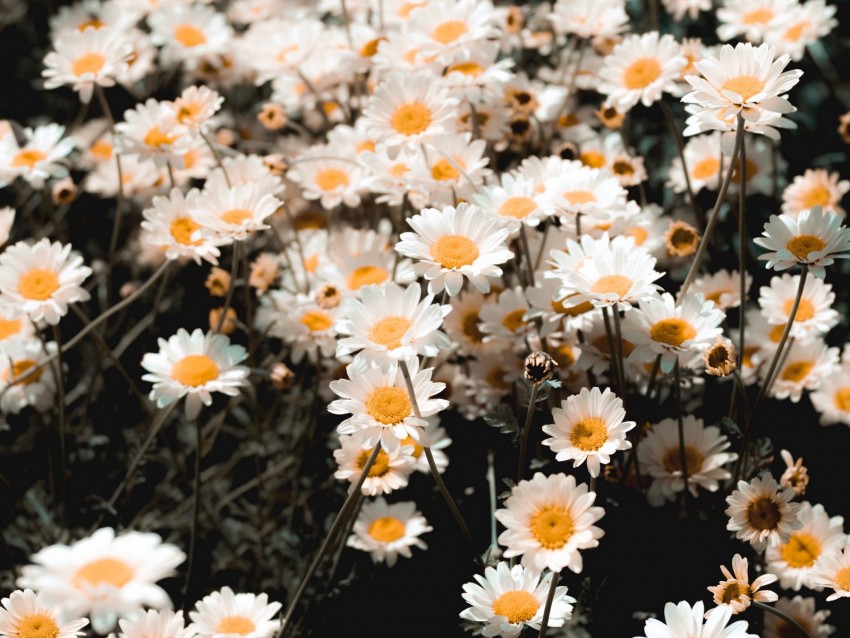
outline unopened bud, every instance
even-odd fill
[[[737,368],[737,349],[731,341],[718,337],[716,343],[706,350],[703,356],[705,364],[705,369],[708,374],[719,377],[725,377],[731,375]]]
[[[72,179],[70,178],[65,178],[56,182],[52,187],[51,194],[54,204],[59,205],[70,204],[76,197],[77,193],[77,189]]]
[[[551,379],[554,374],[558,364],[550,355],[541,351],[531,353],[526,357],[524,365],[524,378],[533,385],[540,384]]]
[[[208,290],[211,296],[220,297],[226,296],[228,290],[231,282],[230,274],[227,271],[217,267],[213,267],[205,282],[205,286]]]
[[[119,290],[119,296],[123,299],[125,299],[134,293],[135,293],[138,288],[137,284],[134,282],[125,282]]]
[[[282,154],[275,153],[264,156],[263,159],[264,164],[271,174],[282,177],[289,167]]]
[[[295,374],[288,366],[283,363],[275,363],[270,370],[270,379],[273,386],[279,390],[285,390],[290,388],[294,382]]]
[[[286,125],[288,120],[283,107],[279,104],[271,102],[266,102],[257,116],[258,121],[267,129],[275,131],[281,129]]]
[[[225,128],[221,128],[215,134],[215,142],[222,146],[233,146],[237,140],[237,135],[235,131]]]
[[[321,307],[327,309],[333,308],[340,304],[342,296],[340,290],[335,286],[331,284],[323,284],[316,292],[315,296],[317,304]]]

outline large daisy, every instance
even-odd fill
[[[374,563],[386,562],[389,567],[394,566],[399,555],[408,558],[412,556],[411,548],[427,549],[427,545],[418,536],[433,530],[423,515],[416,510],[416,504],[411,501],[388,504],[382,496],[364,504],[353,527],[353,534],[347,539],[347,545],[370,553]]]
[[[803,175],[797,175],[793,180],[782,192],[782,213],[794,217],[817,206],[827,211],[831,210],[835,212],[843,219],[847,214],[841,204],[841,200],[850,189],[850,180],[841,180],[838,172],[829,172],[824,169],[807,169]]]
[[[755,478],[748,482],[740,479],[736,488],[726,499],[728,506],[725,512],[729,518],[727,529],[736,533],[736,537],[751,544],[758,552],[768,546],[775,546],[789,541],[791,533],[802,526],[798,516],[799,504],[790,502],[796,494],[791,490],[781,489],[771,475],[761,478]]]
[[[826,334],[840,319],[838,312],[833,308],[835,297],[832,286],[820,279],[808,277],[806,280],[798,307],[794,316],[790,336],[800,340],[809,340],[817,336]],[[762,313],[769,323],[778,326],[787,324],[800,283],[800,275],[783,274],[772,278],[769,286],[761,287],[758,301]]]
[[[269,602],[267,594],[235,593],[228,587],[224,587],[220,590],[206,596],[196,604],[195,610],[188,612],[192,622],[191,628],[202,638],[232,638],[236,635],[246,638],[271,638],[280,628],[280,621],[273,619],[282,607],[280,602]]]
[[[0,610],[0,635],[4,638],[73,638],[85,634],[81,629],[87,625],[89,621],[83,618],[68,620],[64,619],[60,608],[45,604],[31,589],[13,591],[8,598],[3,598]]]

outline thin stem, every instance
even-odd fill
[[[522,248],[525,254],[528,271],[529,282],[531,286],[535,285],[534,267],[530,251],[526,228],[526,224],[521,224],[520,229],[520,236]]]
[[[185,612],[189,600],[188,596],[192,580],[193,570],[195,563],[196,543],[201,501],[201,464],[203,452],[202,437],[202,428],[199,415],[195,419],[196,447],[195,472],[193,489],[194,493],[193,504],[192,522],[190,530],[190,537],[187,572],[183,595],[183,608]]]
[[[776,616],[794,628],[799,634],[805,638],[810,638],[809,633],[795,620],[783,612],[773,607],[760,602],[752,600],[751,603],[754,607],[759,608],[768,613],[770,613]]]
[[[609,348],[609,356],[610,360],[609,367],[609,372],[617,387],[618,395],[622,396],[624,393],[621,379],[619,375],[619,368],[617,364],[616,357],[617,346],[614,342],[614,339],[608,307],[602,307],[603,320],[606,332],[606,335]]]
[[[221,156],[210,139],[205,134],[202,129],[197,129],[200,136],[206,144],[212,153],[217,165],[222,171],[226,183],[229,189],[232,185],[229,176],[223,164]]]
[[[670,106],[663,99],[658,102],[674,138],[684,174],[689,203],[702,228],[704,229],[706,222],[704,213],[698,204],[694,193],[684,151],[684,144],[682,135]]]
[[[739,275],[740,297],[739,339],[738,349],[739,355],[743,360],[745,349],[746,307],[746,266],[747,250],[746,213],[745,203],[746,199],[747,170],[746,161],[746,141],[742,139],[740,151],[740,179],[738,212],[739,218]]]
[[[674,368],[675,398],[676,402],[677,422],[679,445],[679,456],[684,486],[684,497],[686,505],[686,514],[690,519],[690,501],[689,480],[684,432],[684,418],[681,391],[681,379],[679,362],[677,358]]]
[[[115,216],[109,247],[108,260],[109,269],[108,274],[107,296],[111,299],[112,289],[112,275],[120,228],[124,205],[123,174],[120,156],[117,150],[117,140],[115,130],[115,121],[104,92],[102,86],[96,85],[95,90],[104,115],[108,121],[112,137],[113,151],[115,158],[118,181]]]
[[[230,279],[224,305],[221,309],[221,313],[214,331],[216,333],[220,333],[225,322],[228,311],[231,307],[238,273],[239,257],[241,242],[235,241],[233,244],[231,271],[230,272]]]
[[[548,627],[549,616],[551,612],[551,608],[553,603],[556,589],[559,580],[560,572],[552,572],[552,577],[546,601],[539,631],[538,638],[544,638]]]
[[[540,385],[538,384],[533,384],[530,391],[529,402],[526,413],[525,421],[521,435],[517,469],[516,476],[516,483],[519,483],[524,478],[525,466],[525,462],[533,417],[535,410],[537,397]]]
[[[59,434],[60,474],[58,482],[60,486],[59,492],[61,505],[61,515],[63,520],[67,519],[66,452],[65,441],[66,437],[65,390],[65,377],[61,357],[53,362],[53,370],[57,385],[57,403],[59,419]],[[58,323],[51,327],[58,352],[62,345],[61,334]]]
[[[625,373],[623,347],[623,342],[619,310],[616,304],[611,308],[614,321],[616,343],[618,374],[622,385],[620,398],[622,399],[624,408],[627,404],[628,387]]]

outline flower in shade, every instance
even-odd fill
[[[54,403],[56,384],[54,374],[55,368],[46,361],[57,352],[57,343],[52,341],[44,343],[38,338],[25,336],[17,338],[13,338],[10,343],[4,344],[0,353],[0,412],[17,414],[27,406],[31,406],[41,412],[47,411]]]
[[[194,638],[196,634],[193,626],[186,627],[182,611],[162,610],[148,610],[130,619],[119,618],[120,638]]]
[[[789,398],[793,403],[801,400],[804,390],[812,390],[818,388],[823,379],[829,378],[836,370],[838,366],[839,352],[837,348],[829,348],[820,337],[807,342],[795,343],[788,347],[776,374],[770,390],[770,396],[779,399]]]
[[[278,210],[282,202],[270,193],[262,191],[254,184],[238,184],[229,188],[225,185],[216,185],[204,191],[194,201],[194,207],[191,211],[193,216],[202,227],[202,232],[231,241],[242,241],[257,231],[268,228],[266,220]]]
[[[835,294],[832,290],[832,286],[820,279],[808,277],[805,282],[798,308],[794,316],[790,336],[798,340],[810,340],[827,332],[839,322],[840,315],[833,307],[835,300]],[[763,315],[769,323],[778,326],[784,326],[788,322],[800,282],[801,275],[786,274],[772,278],[769,286],[761,287],[758,301]]]
[[[728,506],[725,512],[729,518],[726,529],[736,532],[736,537],[751,544],[758,552],[768,546],[774,546],[789,540],[791,532],[802,527],[798,517],[799,504],[790,502],[796,494],[791,490],[780,489],[774,478],[768,475],[763,478],[755,478],[748,482],[740,479],[736,488],[726,499]]]
[[[733,615],[745,611],[750,605],[752,601],[767,603],[777,601],[778,595],[774,592],[764,590],[760,591],[760,588],[775,582],[778,578],[773,574],[767,573],[758,577],[751,583],[749,582],[748,565],[748,560],[737,553],[733,558],[732,564],[733,568],[731,573],[724,564],[719,567],[726,579],[715,586],[709,586],[708,591],[712,593],[714,602],[719,607],[707,613],[711,616],[724,606],[731,607]]]
[[[370,553],[374,563],[386,561],[389,567],[394,566],[399,555],[408,558],[412,556],[411,548],[416,547],[427,550],[427,545],[418,536],[433,530],[426,520],[416,509],[416,504],[411,501],[388,504],[382,496],[364,504],[353,527],[353,534],[347,539],[347,545]]]
[[[784,449],[780,451],[780,455],[787,466],[780,478],[780,485],[785,488],[793,490],[799,496],[804,494],[808,485],[809,479],[807,468],[803,464],[803,458],[800,457],[795,460],[789,451]]]
[[[843,218],[847,215],[841,204],[842,197],[850,190],[850,180],[841,180],[839,173],[835,172],[830,173],[824,169],[807,169],[803,175],[797,175],[782,193],[782,213],[794,217],[803,212],[819,206],[828,211],[833,211]]]
[[[733,610],[729,607],[720,608],[704,621],[704,604],[700,600],[691,607],[687,602],[683,601],[677,604],[669,602],[664,607],[664,623],[657,619],[651,618],[646,621],[644,629],[644,635],[638,638],[760,638],[754,634],[747,633],[748,621],[737,621],[728,625]]]
[[[774,606],[778,610],[797,622],[808,634],[809,638],[824,638],[835,633],[836,629],[825,622],[831,612],[825,609],[816,611],[815,598],[797,595],[790,599],[783,597],[778,600]],[[770,613],[765,614],[762,638],[790,638],[795,635],[799,635],[797,629],[778,616]]]
[[[817,587],[833,589],[833,593],[828,596],[826,600],[831,601],[850,596],[850,543],[842,549],[836,549],[831,552],[823,554],[816,562],[813,570],[812,579],[813,584]]]
[[[833,372],[822,379],[818,388],[810,394],[810,398],[815,408],[820,414],[820,421],[822,425],[828,425],[840,423],[850,426],[850,362],[845,354],[844,361]]]
[[[228,587],[224,587],[220,590],[206,596],[196,604],[195,610],[189,612],[189,616],[192,621],[190,627],[202,638],[225,638],[237,635],[243,638],[270,638],[279,630],[281,622],[272,618],[281,610],[281,602],[269,602],[267,594],[235,593]]]
[[[504,638],[518,638],[527,625],[536,631],[540,629],[553,574],[542,575],[536,570],[517,565],[510,567],[507,562],[500,562],[494,567],[486,567],[483,576],[475,574],[475,583],[470,582],[463,585],[463,598],[470,606],[459,614],[465,620],[485,624],[481,634],[487,636],[500,636]],[[567,619],[571,618],[575,599],[567,595],[567,587],[556,587],[548,617],[548,627],[561,627]]]
[[[362,485],[361,490],[364,495],[372,496],[391,493],[407,486],[409,476],[414,470],[413,448],[405,445],[391,449],[381,448]],[[340,436],[340,448],[332,452],[339,467],[333,476],[338,479],[347,480],[351,483],[356,483],[373,452],[375,445],[365,442],[366,432],[358,431],[353,434]]]
[[[13,591],[8,598],[3,598],[0,610],[0,638],[72,638],[85,634],[81,629],[87,625],[89,621],[83,618],[68,620],[64,620],[61,608],[46,604],[31,589]]]

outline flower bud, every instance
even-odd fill
[[[553,377],[558,364],[550,355],[541,351],[531,353],[526,357],[524,365],[524,377],[531,385],[537,385],[549,380]]]

